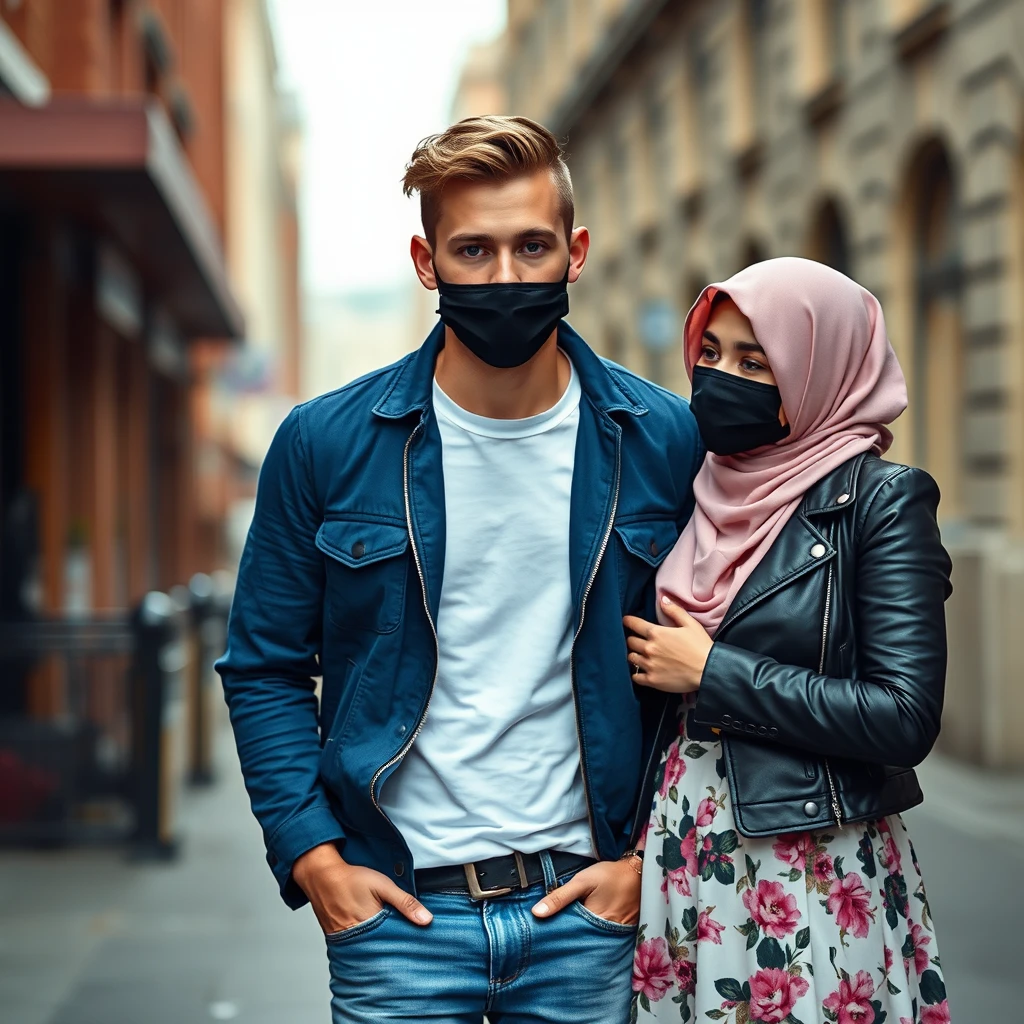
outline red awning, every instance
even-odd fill
[[[21,204],[65,213],[91,224],[118,244],[186,336],[241,337],[244,329],[243,316],[231,290],[218,234],[192,171],[169,121],[156,103],[142,99],[101,101],[59,97],[43,107],[25,107],[12,100],[0,100],[0,194],[9,193]]]

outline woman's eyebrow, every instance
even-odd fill
[[[755,341],[736,341],[733,346],[740,351],[760,354],[765,355],[763,348]],[[705,329],[703,336],[706,340],[721,348],[721,341],[712,331]]]

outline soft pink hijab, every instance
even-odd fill
[[[706,286],[686,317],[683,339],[684,362],[691,381],[715,293],[725,291],[749,321],[774,373],[792,432],[778,443],[735,456],[708,455],[694,482],[695,513],[657,575],[658,593],[676,599],[713,635],[741,587],[768,550],[811,486],[855,456],[873,448],[881,454],[889,448],[893,438],[887,427],[907,406],[906,382],[887,336],[881,306],[872,294],[836,270],[809,260],[785,256],[752,265],[726,281]]]

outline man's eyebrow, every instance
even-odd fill
[[[448,239],[449,244],[460,244],[475,243],[477,244],[494,242],[493,236],[481,233],[466,233],[452,236]]]
[[[470,232],[451,236],[448,240],[448,244],[464,245],[469,244],[492,244],[496,241],[494,236],[486,233],[474,233]],[[518,242],[528,238],[540,238],[546,240],[556,240],[558,236],[556,231],[548,228],[534,227],[517,233],[515,237]]]
[[[552,239],[557,238],[557,233],[553,230],[549,228],[539,227],[534,227],[518,233],[517,238],[522,239],[530,237],[541,237],[547,239]]]

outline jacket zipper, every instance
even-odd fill
[[[586,760],[580,724],[580,705],[576,679],[575,647],[583,627],[587,600],[592,589],[598,571],[609,542],[618,508],[621,470],[621,434],[616,440],[616,469],[612,508],[599,551],[582,597],[579,623],[572,642],[570,660],[571,683],[573,692],[577,738],[580,753],[581,775],[593,850],[595,857],[599,858],[599,852],[587,778]]]
[[[655,758],[659,751],[658,741],[661,735],[670,700],[666,697],[655,733],[655,741],[648,759],[641,782],[641,794],[646,790],[648,781]],[[630,835],[629,846],[634,847],[637,840],[637,833],[644,810],[644,805],[639,803]]]
[[[376,784],[382,774],[395,764],[403,759],[422,730],[436,683],[439,666],[439,647],[437,631],[429,607],[425,578],[415,540],[410,510],[409,463],[409,453],[411,445],[422,425],[422,421],[416,427],[406,442],[403,455],[403,477],[404,499],[407,529],[417,571],[420,581],[424,607],[434,639],[435,647],[435,671],[423,710],[411,736],[396,754],[376,771],[371,780],[370,787],[370,794],[372,802],[389,823],[393,824],[379,804],[376,793]]]
[[[827,638],[831,607],[831,595],[834,569],[834,565],[830,563],[828,575],[825,608],[823,620],[821,652],[819,664],[819,674],[823,674],[825,665]],[[834,780],[828,759],[824,758],[823,762],[830,793],[831,806],[837,826],[842,826],[842,815]]]

